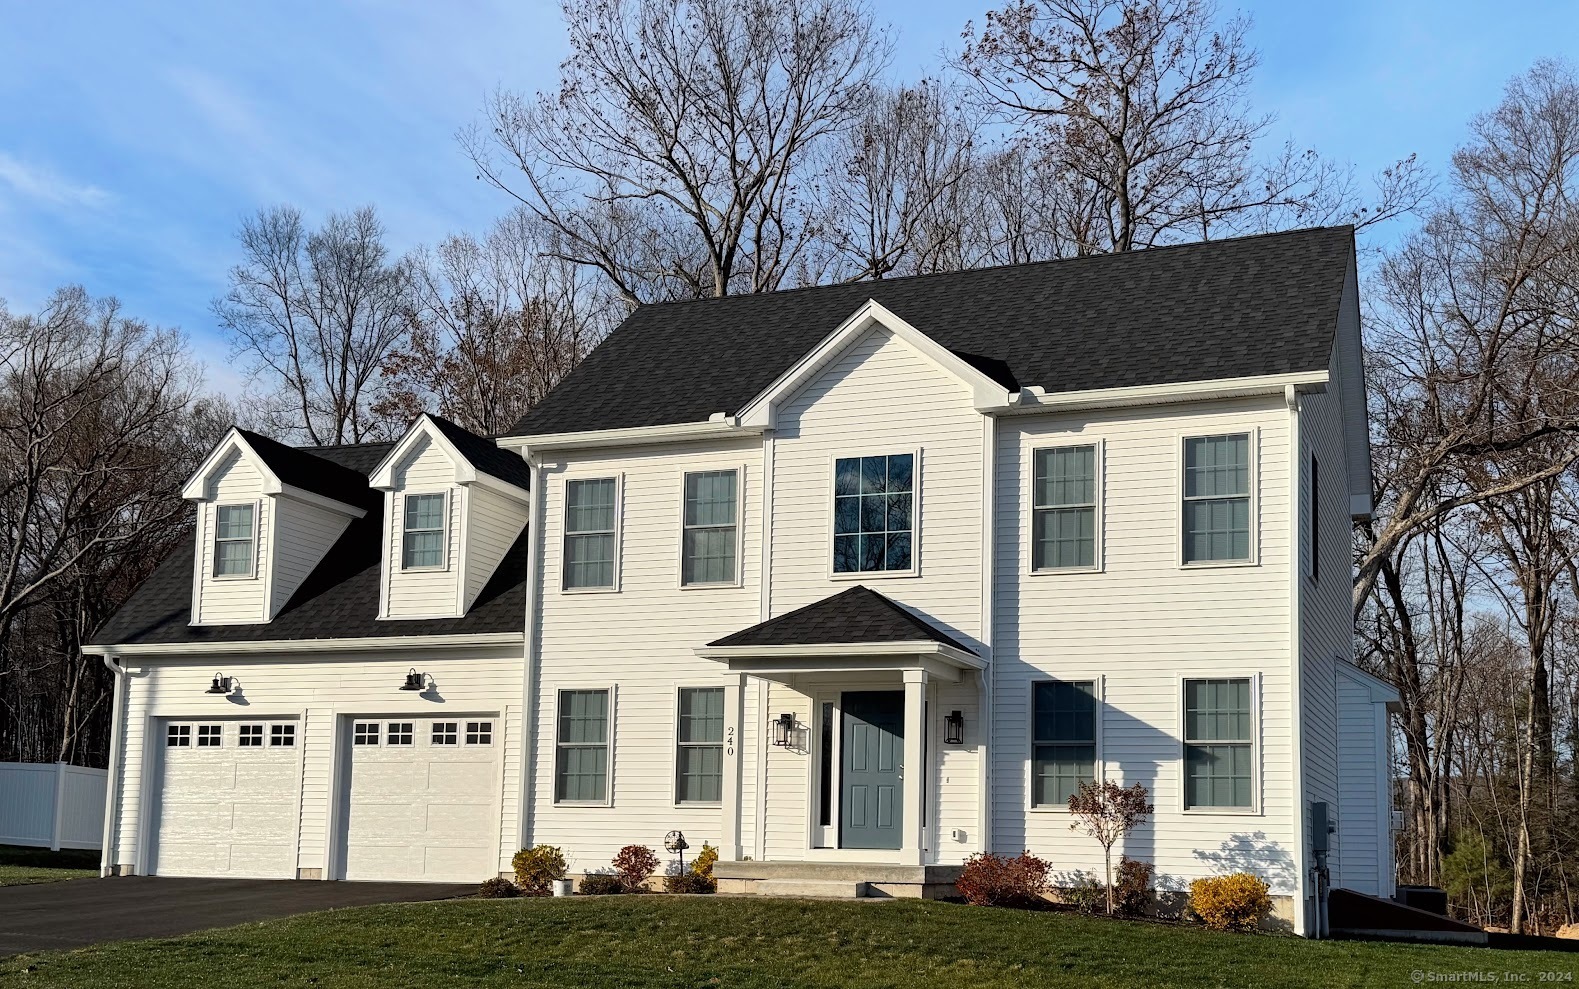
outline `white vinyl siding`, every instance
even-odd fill
[[[1186,564],[1216,562],[1249,562],[1253,553],[1251,526],[1252,498],[1251,433],[1188,437],[1184,440],[1183,531],[1183,560]]]
[[[120,806],[112,826],[112,863],[129,866],[136,862],[143,829],[154,824],[145,818],[142,788],[157,767],[142,754],[146,732],[155,730],[154,743],[162,748],[165,719],[192,724],[227,721],[218,711],[233,707],[227,699],[203,694],[216,669],[244,684],[251,712],[238,723],[259,729],[243,748],[239,727],[234,746],[227,735],[224,750],[237,756],[243,773],[253,757],[283,758],[302,767],[299,782],[299,834],[294,867],[285,878],[295,878],[297,869],[318,876],[326,866],[334,788],[337,712],[367,711],[379,716],[353,719],[366,722],[417,721],[435,716],[434,701],[397,690],[410,665],[410,656],[392,656],[383,651],[325,654],[309,661],[209,655],[197,648],[167,664],[146,661],[128,685],[126,708],[120,713],[124,741],[123,758],[118,762]],[[424,660],[425,667],[443,687],[446,721],[476,721],[481,713],[499,711],[500,684],[519,684],[523,675],[522,648],[519,644],[456,651]],[[497,842],[497,869],[508,873],[511,855],[518,849],[520,758],[523,752],[519,702],[494,717],[494,747],[505,766],[486,781],[503,810]],[[350,732],[346,729],[339,746],[342,755],[350,750]],[[243,774],[237,787],[250,786]],[[196,751],[194,729],[188,744]],[[251,795],[237,792],[238,801]]]
[[[284,495],[268,499],[275,523],[274,527],[272,560],[268,574],[272,615],[277,615],[289,602],[292,596],[323,559],[335,546],[352,520],[350,515]]]
[[[1226,678],[1222,679],[1188,679],[1184,681],[1184,735],[1185,809],[1215,808],[1252,809],[1255,804],[1254,716],[1251,678]]]
[[[614,589],[616,585],[618,479],[610,478],[574,479],[566,481],[565,506],[565,532],[563,586],[565,590]]]
[[[208,625],[264,622],[270,618],[268,580],[248,578],[269,576],[272,564],[273,530],[276,524],[274,508],[279,499],[264,495],[262,475],[238,453],[233,453],[214,470],[208,492],[212,499],[198,504],[195,624]],[[217,537],[219,532],[219,507],[252,505],[252,558],[249,572],[240,575],[220,576],[216,574]]]
[[[738,471],[728,470],[685,473],[684,480],[682,527],[681,582],[686,586],[736,583],[738,571]]]
[[[251,577],[255,575],[256,547],[255,504],[215,505],[214,572],[215,577]]]
[[[393,620],[458,616],[463,600],[463,567],[453,564],[461,558],[462,522],[469,496],[466,488],[454,483],[455,465],[440,445],[425,441],[417,444],[393,470],[394,490],[386,493],[385,543],[383,569],[385,592],[382,617]],[[414,511],[408,504],[414,501],[421,503],[437,494],[443,494],[441,525],[444,533],[439,566],[406,567],[406,525],[408,518],[431,523],[431,514],[419,504]]]
[[[446,566],[447,524],[447,497],[446,493],[428,494],[407,493],[403,499],[403,519],[401,565],[402,570],[442,569]]]
[[[1098,530],[1100,526],[1098,507],[1098,446],[1085,445],[1036,449],[1033,454],[1033,527],[1032,567],[1038,571],[1096,568],[1098,559]]]
[[[482,485],[471,485],[464,491],[467,501],[466,530],[464,534],[465,606],[468,610],[494,575],[504,557],[522,535],[528,521],[528,504],[520,499],[503,494]]]
[[[718,803],[721,799],[721,784],[724,725],[724,690],[720,688],[680,688],[678,700],[676,754],[676,803]]]
[[[1126,839],[1124,852],[1184,881],[1244,868],[1267,877],[1277,895],[1288,895],[1301,868],[1294,821],[1291,649],[1290,566],[1297,544],[1291,542],[1289,416],[1282,396],[1110,410],[1007,416],[997,421],[995,518],[998,535],[994,553],[992,845],[996,850],[1030,848],[1075,870],[1101,869],[1100,847],[1069,831],[1063,814],[1030,814],[1032,681],[1088,679],[1100,671],[1101,773],[1121,785],[1144,784],[1157,810],[1151,825]],[[1183,810],[1182,677],[1257,677],[1260,685],[1258,731],[1259,806],[1254,810]],[[1254,529],[1258,566],[1181,567],[1179,515],[1183,437],[1255,433]],[[1034,573],[1031,563],[1033,449],[1087,443],[1100,445],[1102,569],[1049,578]]]
[[[557,733],[555,763],[555,800],[564,803],[603,803],[607,801],[609,789],[610,761],[609,756],[612,722],[610,691],[606,689],[560,690],[558,698]]]
[[[1032,723],[1033,745],[1031,794],[1033,807],[1067,807],[1069,799],[1077,792],[1081,783],[1097,779],[1099,703],[1096,681],[1089,680],[1036,682],[1032,684]]]
[[[916,550],[914,535],[914,512],[917,493],[914,453],[837,458],[834,463],[834,512],[832,570],[837,574],[881,572],[912,572]]]

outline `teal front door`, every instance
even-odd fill
[[[902,778],[904,699],[903,691],[868,691],[843,693],[840,848],[897,849],[901,848]]]

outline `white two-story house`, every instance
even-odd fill
[[[1393,888],[1387,713],[1397,694],[1352,664],[1349,523],[1372,510],[1353,231],[1327,228],[1099,257],[640,308],[506,436],[489,441],[426,415],[397,443],[299,450],[233,430],[189,483],[196,533],[93,639],[119,677],[104,868],[112,873],[470,881],[508,870],[515,849],[540,842],[563,847],[575,873],[601,870],[624,844],[659,846],[670,830],[720,847],[723,889],[941,896],[971,853],[1034,851],[1064,875],[1101,866],[1099,846],[1071,830],[1067,800],[1083,780],[1145,784],[1157,811],[1120,846],[1176,889],[1198,876],[1249,869],[1268,880],[1288,925],[1305,931],[1324,883],[1387,895]]]

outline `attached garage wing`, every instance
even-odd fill
[[[496,716],[469,715],[427,719],[347,717],[342,728],[348,754],[344,764],[341,801],[340,878],[355,880],[478,882],[498,874],[500,841],[499,804],[501,738]]]
[[[156,798],[149,841],[151,875],[285,879],[295,878],[300,794],[299,730],[296,720],[169,720],[160,723]]]

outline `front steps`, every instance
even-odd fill
[[[713,869],[719,892],[747,895],[829,898],[909,898],[942,899],[958,895],[954,883],[960,872],[960,866],[903,866],[879,863],[837,862],[741,862],[718,862]]]

